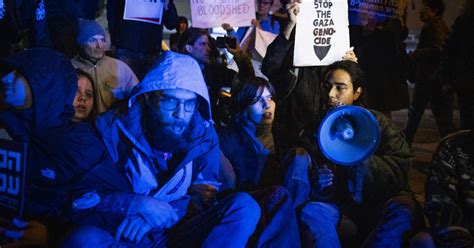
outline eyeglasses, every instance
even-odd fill
[[[197,107],[198,103],[197,98],[192,99],[184,101],[178,99],[173,97],[168,97],[158,96],[154,94],[153,94],[151,98],[155,103],[158,103],[159,107],[165,110],[169,111],[173,111],[177,110],[180,104],[183,104],[185,112],[193,112]]]

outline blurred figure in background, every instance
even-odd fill
[[[442,18],[445,8],[445,6],[442,0],[423,0],[423,8],[420,12],[420,20],[425,23],[422,29],[418,45],[414,52],[410,54],[410,58],[414,67],[414,72],[413,79],[415,86],[410,106],[408,110],[408,118],[404,130],[408,143],[412,143],[426,107],[429,101],[434,116],[440,137],[444,137],[453,131],[453,97],[452,93],[443,91],[443,87],[441,82],[440,65],[443,46],[446,40],[448,33],[448,27]]]
[[[183,32],[187,30],[188,28],[188,21],[186,17],[182,16],[181,15],[178,19],[178,25],[176,29],[177,32],[170,35],[170,47],[172,51],[180,52],[178,50],[178,43]]]
[[[457,95],[460,114],[460,125],[461,129],[467,129],[473,126],[474,120],[474,59],[473,61],[474,53],[474,23],[474,0],[465,0],[462,14],[455,21],[451,29],[451,32],[444,47],[442,62],[442,77],[445,90],[450,90],[454,89]]]

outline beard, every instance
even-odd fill
[[[193,115],[189,123],[187,124],[182,120],[176,120],[169,122],[163,122],[158,116],[156,111],[151,110],[147,112],[146,127],[146,134],[149,142],[152,144],[153,148],[163,152],[168,152],[174,154],[186,151],[189,147],[189,142],[191,135],[192,128],[195,117],[195,115]],[[185,129],[181,134],[174,133],[171,129],[172,126],[179,126]]]

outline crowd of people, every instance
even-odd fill
[[[292,62],[297,21],[301,0],[284,1],[278,15],[269,14],[275,0],[256,0],[256,20],[236,30],[225,22],[221,25],[236,42],[235,47],[225,44],[239,71],[228,68],[231,61],[220,53],[208,30],[189,26],[186,17],[180,17],[172,0],[164,0],[163,25],[123,19],[125,0],[107,0],[108,33],[94,18],[98,1],[22,1],[0,0],[0,85],[0,125],[2,138],[27,144],[23,216],[1,216],[0,246],[8,247],[406,247],[419,248],[450,247],[465,248],[474,246],[474,95],[474,44],[470,39],[474,31],[474,0],[465,0],[464,10],[450,30],[442,18],[445,7],[442,0],[424,0],[420,18],[424,24],[417,49],[409,55],[400,49],[405,24],[398,20],[351,37],[356,51],[347,51],[341,59],[327,66],[295,67]],[[373,154],[351,166],[337,164],[322,152],[318,129],[325,118],[340,107],[353,105],[365,109],[379,126],[380,140]],[[430,102],[441,139],[429,169],[423,204],[418,202],[408,183],[408,173],[414,162],[410,148],[427,102]],[[247,39],[257,28],[277,35],[261,59],[246,48],[252,40]],[[395,103],[382,96],[393,88],[403,90],[407,80],[416,84],[412,100]],[[395,106],[409,108],[405,130],[400,130],[389,117]],[[161,51],[164,26],[179,31],[169,38],[172,51]],[[457,96],[461,119],[460,131],[455,130],[452,117],[454,92]],[[258,77],[252,62],[259,58],[264,77]],[[364,28],[353,24],[351,33]],[[16,51],[20,39],[24,50]]]

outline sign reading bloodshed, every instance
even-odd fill
[[[303,0],[300,6],[300,12],[297,17],[294,57],[294,66],[304,66],[327,65],[333,62],[341,59],[345,52],[349,50],[348,7],[347,0]]]
[[[234,27],[251,26],[251,19],[256,19],[255,10],[255,0],[190,0],[192,20],[193,27],[206,28],[220,27],[223,23],[227,23]]]

